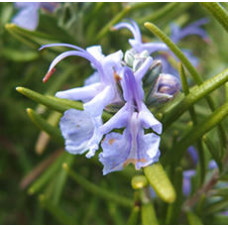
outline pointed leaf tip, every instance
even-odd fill
[[[16,27],[16,24],[12,23],[9,23],[5,24],[5,27],[7,30],[12,29]]]

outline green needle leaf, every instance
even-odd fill
[[[189,94],[187,96],[180,98],[180,102],[171,104],[167,107],[160,111],[163,113],[162,123],[164,124],[164,128],[168,127],[171,123],[172,123],[181,115],[186,111],[195,103],[202,98],[206,96],[213,91],[224,84],[224,83],[228,81],[228,69],[226,69],[226,70],[213,77],[209,79],[199,86],[196,86],[191,89]]]
[[[221,3],[213,2],[201,2],[200,4],[210,12],[220,24],[224,27],[227,32],[228,32],[228,14],[226,10],[219,4]]]
[[[166,216],[166,224],[170,225],[171,224],[176,224],[179,216],[180,215],[182,200],[183,202],[183,195],[182,191],[183,177],[182,168],[178,167],[175,171],[174,184],[175,189],[178,197],[177,196],[177,200],[174,203],[169,205],[168,208]]]
[[[135,205],[132,210],[128,220],[127,225],[135,225],[137,224],[140,210],[140,207],[137,205]]]
[[[186,211],[188,221],[189,223],[189,225],[203,225],[202,221],[201,220],[197,215],[190,211],[188,211],[187,213]]]
[[[41,205],[51,214],[62,224],[67,225],[75,225],[76,223],[77,222],[73,219],[74,217],[67,214],[64,210],[59,207],[55,205],[43,195],[40,195],[39,198]]]
[[[63,168],[73,180],[74,180],[81,186],[86,190],[92,193],[93,194],[97,195],[97,196],[106,200],[109,200],[118,204],[125,207],[129,207],[132,208],[133,206],[133,201],[129,199],[111,192],[110,191],[97,186],[84,178],[84,177],[73,171],[72,171],[66,163],[64,163],[63,166]]]
[[[194,67],[191,63],[183,53],[167,35],[161,31],[158,27],[151,23],[146,22],[144,25],[145,27],[153,33],[164,42],[182,63],[186,68],[189,72],[197,84],[199,85],[203,83],[203,81],[202,79]],[[225,131],[223,127],[224,126],[219,125],[218,127],[219,133],[221,144],[225,147],[226,147],[226,142]],[[215,109],[215,105],[211,97],[210,96],[206,96],[208,97],[205,97],[210,108],[213,112]]]
[[[48,107],[52,109],[60,112],[64,112],[67,110],[72,108],[77,109],[82,109],[82,104],[79,102],[62,99],[50,96],[46,96],[38,93],[29,89],[22,87],[17,87],[16,90],[20,93],[29,98]]]
[[[164,201],[168,203],[173,203],[176,199],[176,193],[174,188],[168,177],[161,164],[159,162],[149,166],[145,167],[144,169],[144,173],[150,184],[153,188],[157,195]]]
[[[151,201],[147,202],[149,203],[143,203],[141,207],[141,211],[142,225],[159,225],[158,221],[157,220],[155,210],[153,205]]]
[[[170,152],[165,154],[163,158],[164,160],[162,161],[167,162],[177,161],[190,145],[192,145],[197,139],[201,137],[213,128],[223,120],[228,114],[228,103],[225,103],[224,105],[219,108],[212,114],[206,119],[201,123],[193,127],[179,142],[174,145]]]
[[[53,164],[49,167],[45,173],[41,175],[41,177],[35,181],[33,185],[28,189],[28,193],[31,194],[33,194],[39,191],[49,181],[58,171],[61,167],[61,165],[66,156],[67,156],[66,153],[64,153],[60,155]]]
[[[198,73],[194,67],[191,63],[183,53],[169,37],[164,33],[155,25],[152,23],[146,22],[144,25],[145,27],[159,38],[167,45],[174,54],[178,57],[189,72],[197,84],[201,84],[203,81]]]
[[[54,138],[57,142],[60,142],[63,146],[64,142],[64,141],[59,129],[51,125],[44,119],[33,110],[29,108],[27,109],[27,113],[29,117],[36,126],[40,129],[44,131]]]

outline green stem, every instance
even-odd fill
[[[174,180],[174,185],[177,195],[178,196],[176,201],[168,206],[168,210],[166,216],[166,224],[168,225],[175,224],[177,221],[180,214],[182,201],[183,200],[182,193],[182,184],[183,180],[182,167],[181,169],[180,167],[176,169],[174,174],[175,178],[173,178]]]
[[[68,175],[67,174],[64,170],[61,169],[59,174],[56,176],[55,189],[53,193],[53,204],[56,205],[59,203],[61,196],[67,180]],[[70,154],[66,153],[66,156],[63,162],[67,162],[65,163],[70,167],[71,167],[75,159],[75,156]]]
[[[200,171],[200,183],[202,184],[204,181],[206,170],[205,161],[204,150],[202,145],[202,141],[201,138],[197,141],[197,145],[199,157]],[[184,69],[182,65],[180,63],[179,67],[179,71],[182,84],[182,86],[185,96],[189,94],[189,87],[188,87],[186,75]],[[189,112],[194,125],[198,124],[197,123],[197,119],[195,110],[194,106],[193,106],[189,108]]]
[[[201,137],[213,128],[223,120],[228,114],[228,103],[225,103],[224,105],[219,108],[212,114],[200,124],[197,125],[190,130],[176,145],[174,145],[170,152],[166,154],[163,158],[164,160],[162,161],[166,162],[170,162],[177,161],[181,156],[184,151],[199,138]]]
[[[48,168],[40,178],[36,180],[34,184],[28,189],[28,193],[31,194],[33,194],[40,190],[50,179],[55,173],[59,170],[63,160],[64,159],[66,155],[64,154],[61,155],[61,156],[57,158],[55,162]]]
[[[213,2],[201,2],[200,4],[210,12],[215,18],[224,28],[228,33],[228,14],[225,8],[224,8],[219,4],[221,3]]]
[[[76,172],[72,171],[66,163],[64,163],[63,166],[64,169],[73,180],[74,180],[86,190],[96,195],[101,198],[108,200],[110,200],[122,206],[127,207],[132,207],[133,205],[133,201],[129,199],[111,192],[110,191],[97,186],[94,184],[90,182]]]

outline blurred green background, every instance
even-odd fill
[[[120,49],[125,50],[130,48],[127,41],[130,36],[129,31],[111,32],[109,26],[125,18],[131,18],[138,22],[142,32],[147,40],[157,40],[143,27],[143,22],[150,21],[159,26],[165,33],[169,34],[169,23],[175,22],[183,26],[203,17],[207,17],[211,20],[205,27],[212,42],[206,43],[196,37],[190,37],[181,42],[179,46],[191,49],[200,60],[200,66],[199,71],[204,79],[211,77],[225,69],[227,65],[228,54],[227,49],[227,32],[206,11],[202,6],[197,3],[141,3],[73,3],[61,3],[52,14],[40,9],[39,14],[39,25],[35,33],[19,32],[5,25],[10,23],[17,11],[12,3],[0,3],[0,187],[0,224],[60,224],[64,223],[85,224],[126,224],[130,213],[129,208],[120,206],[110,201],[103,200],[87,191],[71,179],[64,175],[60,163],[49,178],[33,195],[28,193],[29,187],[59,158],[66,162],[70,161],[73,170],[96,185],[132,199],[134,193],[131,187],[131,177],[135,173],[134,168],[130,166],[121,172],[112,173],[106,176],[102,176],[102,167],[99,163],[97,157],[89,160],[82,156],[71,156],[64,152],[64,147],[55,140],[51,140],[32,124],[26,112],[26,108],[32,108],[56,125],[57,114],[51,111],[16,92],[15,87],[20,86],[29,88],[42,94],[54,95],[56,91],[81,85],[86,77],[92,72],[88,62],[79,58],[69,58],[60,63],[54,76],[44,85],[41,80],[47,71],[49,65],[53,59],[61,51],[50,49],[39,52],[38,48],[43,44],[57,42],[68,42],[85,48],[95,44],[101,44],[105,55]],[[218,106],[225,102],[224,89],[212,93]],[[164,138],[169,140],[175,130],[175,126]],[[208,109],[199,108],[204,114]],[[187,121],[181,121],[182,127]]]

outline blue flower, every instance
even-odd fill
[[[137,51],[137,52],[148,51],[149,54],[159,51],[165,51],[169,50],[169,49],[166,44],[162,43],[162,42],[144,43],[143,44],[141,33],[139,28],[137,24],[132,20],[131,19],[131,24],[129,23],[123,22],[116,24],[113,28],[114,30],[118,30],[124,28],[126,28],[130,30],[133,35],[134,39],[129,39],[129,42],[133,49]]]
[[[75,100],[80,100],[84,102],[84,110],[90,113],[93,117],[101,116],[104,108],[108,105],[122,100],[118,90],[116,83],[120,80],[119,75],[122,68],[121,61],[123,57],[122,51],[118,51],[114,53],[107,56],[102,55],[101,46],[94,46],[90,47],[85,50],[81,48],[74,45],[66,44],[50,44],[41,47],[40,50],[47,47],[59,46],[63,46],[76,49],[72,51],[67,51],[61,54],[54,59],[49,68],[48,72],[44,78],[44,82],[53,74],[56,64],[66,57],[71,56],[79,56],[84,58],[90,61],[93,68],[97,71],[91,76],[90,81],[85,82],[85,86],[58,92],[56,94],[57,97],[66,99]]]
[[[174,60],[177,60],[176,56],[172,53],[166,44],[159,42],[143,43],[141,33],[137,24],[131,19],[131,23],[122,22],[112,27],[117,30],[124,28],[129,29],[133,35],[133,39],[129,39],[130,44],[134,50],[140,53],[146,50],[150,54],[157,52],[162,52],[154,58],[157,60],[161,60],[163,68],[163,73],[166,73],[174,75],[178,77],[178,73],[174,66],[169,62],[170,58],[174,58]],[[171,38],[175,44],[185,37],[191,35],[198,35],[206,41],[208,41],[208,36],[206,32],[200,27],[209,21],[205,18],[197,21],[182,29],[176,24],[171,24]],[[195,67],[197,66],[199,62],[198,58],[193,55],[191,51],[186,49],[182,49],[182,50],[186,56]]]
[[[30,30],[34,30],[37,28],[39,20],[38,16],[39,18],[38,12],[40,8],[43,8],[49,11],[49,12],[53,12],[58,3],[50,2],[51,3],[45,2],[16,2],[14,7],[19,9],[19,11],[16,16],[11,21],[20,27]]]
[[[179,41],[187,36],[192,35],[197,35],[199,36],[206,41],[208,41],[208,35],[205,30],[200,27],[201,26],[208,23],[209,20],[206,18],[201,18],[203,19],[198,20],[187,26],[182,29],[176,24],[175,23],[171,23],[170,28],[171,26],[171,38],[174,43],[178,43]]]
[[[122,83],[124,100],[126,101],[125,105],[107,122],[103,125],[100,129],[103,134],[107,134],[114,129],[124,128],[123,134],[115,132],[106,135],[101,145],[103,152],[99,154],[99,159],[104,166],[103,173],[104,175],[110,172],[121,170],[130,163],[134,164],[136,169],[139,169],[153,163],[158,161],[160,154],[159,148],[160,140],[160,136],[157,134],[161,134],[162,130],[162,126],[160,122],[156,120],[152,113],[148,110],[143,101],[144,94],[141,81],[144,74],[138,74],[134,75],[131,69],[125,66],[123,73],[123,78]],[[144,129],[151,129],[152,133],[144,134]]]

